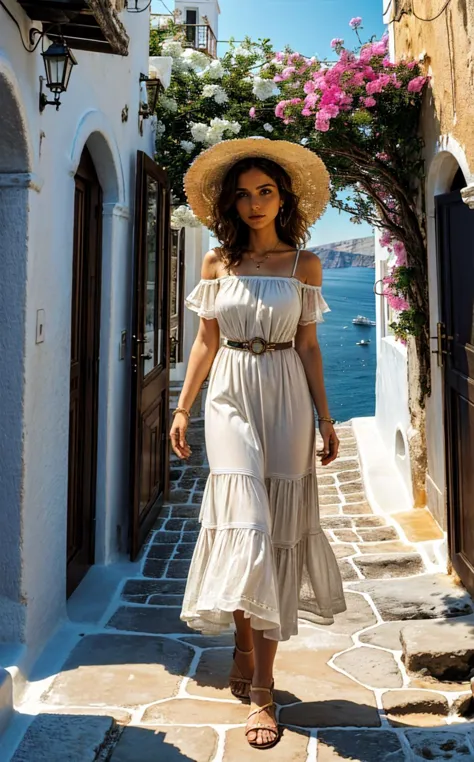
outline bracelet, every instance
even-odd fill
[[[318,417],[318,422],[326,422],[330,423],[334,425],[336,422],[336,420],[332,418],[328,417]]]
[[[178,407],[172,412],[173,418],[176,414],[181,413],[185,414],[187,416],[188,420],[190,419],[190,415],[189,411],[184,408]]]

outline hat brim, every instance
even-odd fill
[[[237,162],[250,157],[258,157],[268,159],[281,166],[291,178],[292,189],[299,200],[299,205],[310,226],[323,214],[329,200],[329,174],[323,162],[315,153],[300,145],[288,141],[272,140],[264,138],[243,138],[223,141],[202,152],[194,161],[184,178],[184,188],[189,203],[196,217],[206,226],[212,223],[214,206],[222,190],[222,184],[228,172]]]

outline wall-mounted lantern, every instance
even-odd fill
[[[42,55],[44,60],[46,76],[46,85],[54,95],[54,100],[49,101],[46,95],[42,92],[44,77],[40,78],[41,85],[40,90],[40,111],[43,111],[46,105],[54,105],[57,111],[61,105],[60,98],[61,94],[67,90],[73,66],[77,65],[77,61],[68,47],[63,41],[55,41]]]
[[[158,77],[148,76],[144,74],[140,74],[140,82],[141,92],[146,91],[146,101],[142,95],[140,101],[139,117],[146,119],[155,114],[158,97],[160,92],[163,88],[160,80]]]

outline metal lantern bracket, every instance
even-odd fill
[[[58,111],[61,104],[59,97],[59,93],[55,93],[54,100],[49,100],[43,91],[45,79],[44,75],[39,77],[40,82],[39,103],[39,109],[42,114],[47,105],[52,105],[56,107]]]

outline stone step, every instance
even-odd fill
[[[423,672],[442,681],[448,681],[467,680],[474,669],[474,615],[439,621],[418,621],[407,624],[402,628],[400,637],[403,651],[403,656],[406,667],[410,672]]]
[[[11,718],[13,711],[13,682],[10,673],[0,666],[0,734],[4,731]]]
[[[468,593],[461,587],[455,584],[451,578],[442,574],[423,574],[418,577],[380,580],[369,580],[349,585],[352,589],[367,593],[371,596],[381,616],[384,621],[411,620],[432,620],[444,617],[457,617],[473,614],[473,603]],[[453,620],[449,618],[448,625],[452,624]]]
[[[380,553],[382,554],[364,555],[354,559],[355,564],[366,578],[373,579],[395,578],[412,576],[423,573],[424,569],[424,565],[421,556],[417,553]]]

